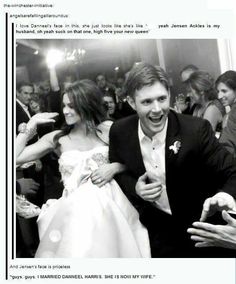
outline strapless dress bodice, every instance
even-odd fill
[[[109,162],[108,157],[108,147],[106,146],[101,146],[88,150],[84,151],[76,150],[69,150],[62,153],[60,158],[59,159],[59,169],[61,173],[62,179],[64,183],[71,175],[75,168],[79,168],[79,171],[82,176],[85,172],[92,171],[99,167],[100,166]]]

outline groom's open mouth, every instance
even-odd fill
[[[156,117],[158,116],[150,116],[149,119],[153,124],[159,124],[162,120],[164,116],[165,115],[161,115],[161,116]]]

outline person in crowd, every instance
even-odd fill
[[[180,78],[186,92],[186,94],[178,94],[176,97],[175,107],[178,113],[179,112],[180,113],[192,115],[196,105],[191,99],[190,95],[189,94],[189,90],[187,86],[186,87],[186,82],[189,78],[191,74],[197,71],[198,71],[198,67],[192,64],[186,66],[181,70],[180,74]]]
[[[208,250],[196,250],[187,232],[187,228],[200,217],[204,220],[217,210],[235,209],[236,185],[236,168],[235,161],[232,156],[216,139],[209,122],[200,118],[178,114],[170,109],[169,81],[166,73],[161,69],[145,63],[141,63],[131,69],[125,86],[128,101],[138,114],[114,122],[110,130],[109,159],[111,163],[116,162],[126,165],[126,171],[115,176],[115,178],[124,192],[139,212],[141,221],[148,229],[152,253],[152,257],[199,257],[213,256],[216,251]],[[225,252],[217,252],[216,256],[223,256]]]
[[[225,129],[224,127],[220,139],[220,143],[222,143],[227,149],[229,151],[236,157],[236,71],[229,70],[221,75],[220,75],[216,81],[216,86],[218,94],[219,99],[225,107],[229,106],[231,109],[228,115],[228,116]]]
[[[116,87],[122,89],[123,89],[124,83],[125,83],[125,79],[124,76],[121,75],[117,77],[119,78],[116,79]]]
[[[16,220],[16,256],[17,258],[28,257],[32,257],[34,254],[34,244],[35,240],[38,240],[38,236],[37,233],[33,235],[32,234],[36,230],[30,230],[31,234],[30,235],[31,236],[30,241],[27,235],[29,235],[28,229],[35,225],[30,224],[30,221],[26,222],[22,222],[24,221],[17,215]],[[37,192],[39,187],[39,184],[32,179],[22,178],[20,178],[16,180],[16,194],[19,195],[23,195],[29,198],[33,195],[36,195]],[[29,240],[29,241],[27,243],[26,240]]]
[[[38,98],[33,98],[35,99],[32,99],[30,103],[30,107],[31,111],[35,114],[38,113],[43,112],[41,109],[40,103]]]
[[[188,80],[192,73],[197,72],[195,71],[199,71],[199,68],[196,66],[192,64],[190,64],[186,66],[181,70],[180,74],[181,82],[184,83]]]
[[[27,147],[25,145],[38,119],[43,118],[37,116],[28,123],[26,131],[19,134],[17,138],[17,163],[22,163],[42,156],[55,149],[60,153],[59,163],[64,187],[62,197],[57,200],[49,200],[43,207],[38,219],[40,242],[36,253],[36,257],[143,257],[150,257],[150,251],[148,235],[146,230],[139,220],[138,213],[125,196],[116,182],[112,179],[115,174],[124,171],[125,167],[118,163],[108,163],[108,136],[107,132],[110,124],[105,120],[105,115],[102,96],[97,86],[91,80],[81,80],[73,84],[68,88],[63,96],[63,111],[66,123],[65,128],[47,134],[34,144]]]
[[[119,112],[120,116],[121,117],[125,117],[134,114],[135,112],[130,106],[127,101],[126,97],[124,94],[124,87],[125,77],[121,76],[117,78],[117,79],[115,92],[117,104],[117,108]]]
[[[30,112],[31,110],[32,114],[34,114],[44,112],[46,111],[46,107],[43,97],[38,95],[36,92],[35,95],[34,93],[29,104]]]
[[[111,93],[106,93],[103,97],[104,104],[107,111],[107,118],[113,120],[115,120],[121,118],[121,114],[119,112],[117,108],[116,99],[115,101],[115,96]]]
[[[194,222],[192,227],[188,231],[191,235],[192,240],[196,241],[195,247],[214,247],[212,246],[236,249],[236,226],[235,213],[233,218],[229,213],[225,211],[222,212],[222,217],[226,224],[222,225],[217,224],[217,225],[212,224],[203,222]],[[216,85],[218,96],[222,103],[225,107],[230,106],[231,110],[228,116],[226,127],[222,129],[222,134],[219,141],[224,145],[229,152],[236,156],[236,71],[230,70],[224,73],[218,77],[216,81]]]
[[[124,81],[124,77],[119,77],[117,80],[117,87],[106,80],[106,78],[103,74],[99,74],[96,78],[96,82],[103,95],[106,97],[113,97],[116,105],[116,110],[114,115],[114,119],[117,119],[121,117],[129,116],[130,114],[134,114],[134,112],[132,108],[131,108],[126,100],[125,96],[123,94],[123,90],[122,85]],[[111,102],[112,98],[106,98]]]
[[[62,113],[61,110],[61,94],[64,90],[64,83],[60,86],[57,74],[56,69],[57,62],[50,56],[46,58],[47,67],[47,71],[46,69],[43,76],[45,78],[39,82],[35,83],[35,89],[37,94],[40,101],[42,109],[41,111],[54,112],[58,112],[59,114],[54,125],[55,130],[56,129],[60,129],[60,128],[64,122],[64,118]],[[69,80],[68,76],[64,79]],[[68,80],[65,84],[66,85],[68,85]]]
[[[97,74],[96,80],[97,86],[98,86],[100,90],[104,95],[108,93],[110,94],[111,93],[115,95],[115,86],[108,82],[106,79],[105,75],[101,74],[99,74],[98,76]]]
[[[17,226],[16,237],[16,255],[20,257],[33,257],[36,249],[38,245],[38,235],[37,228],[36,219],[28,220],[24,219],[17,215],[16,218]],[[29,199],[33,201],[38,201],[39,205],[41,202],[43,193],[43,189],[42,185],[43,181],[42,174],[42,164],[40,160],[35,160],[34,163],[27,163],[17,168],[16,173],[16,177],[20,182],[16,183],[22,192],[30,191],[29,185],[30,186],[34,187],[36,183],[40,185],[36,193],[29,196]],[[16,118],[15,122],[16,130],[16,134],[24,130],[26,124],[30,119],[33,114],[30,108],[30,103],[32,99],[34,93],[34,89],[32,84],[27,82],[19,82],[16,87]],[[31,144],[37,141],[37,135],[33,135],[35,136],[26,143]],[[24,246],[24,251],[21,250],[22,246]],[[19,236],[25,236],[21,238]],[[24,245],[21,244],[24,242]],[[22,240],[20,243],[20,239]]]
[[[236,218],[236,212],[232,212],[234,217],[230,216],[231,212],[228,212],[224,210],[222,212],[222,220],[224,220],[226,224],[222,225],[215,225],[210,223],[204,222],[193,222],[193,227],[188,229],[188,233],[191,234],[191,239],[196,242],[194,246],[198,248],[211,247],[218,247],[236,250],[236,221],[235,216]]]
[[[55,123],[55,129],[60,129],[60,128],[64,122],[64,118],[62,113],[61,110],[61,91],[57,75],[56,71],[56,67],[55,65],[51,63],[50,65],[48,62],[49,77],[50,87],[46,97],[47,103],[47,107],[48,105],[47,111],[52,112],[58,112],[59,114]]]
[[[215,90],[215,86],[213,78],[211,77],[209,73],[202,71],[197,71],[192,73],[189,78],[186,82],[190,91],[191,100],[197,105],[194,110],[193,116],[201,117],[208,120],[210,123],[214,132],[220,132],[222,128],[222,124],[223,118],[225,114],[225,109],[223,105],[217,98],[217,94]]]
[[[16,93],[16,129],[17,135],[19,132],[19,125],[24,122],[28,122],[31,116],[29,105],[34,91],[33,86],[32,84],[24,82],[21,82],[17,84]]]

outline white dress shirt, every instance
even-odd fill
[[[154,202],[156,207],[161,210],[171,215],[172,213],[170,207],[168,198],[166,190],[166,184],[165,161],[165,149],[166,135],[168,122],[167,120],[165,126],[162,131],[158,133],[151,139],[144,134],[141,127],[140,120],[139,122],[138,129],[138,133],[141,151],[145,168],[149,179],[152,182],[160,181],[162,185],[162,192],[158,200]]]

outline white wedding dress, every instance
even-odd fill
[[[71,150],[63,153],[59,160],[60,169],[65,188],[62,197],[57,200],[49,200],[43,207],[38,219],[38,224],[40,239],[40,243],[35,257],[65,258],[67,257],[104,258],[131,258],[150,257],[150,253],[149,240],[147,231],[140,222],[138,214],[136,210],[124,195],[117,183],[113,180],[100,188],[92,183],[90,177],[91,172],[108,161],[108,146],[100,146],[88,151]]]

